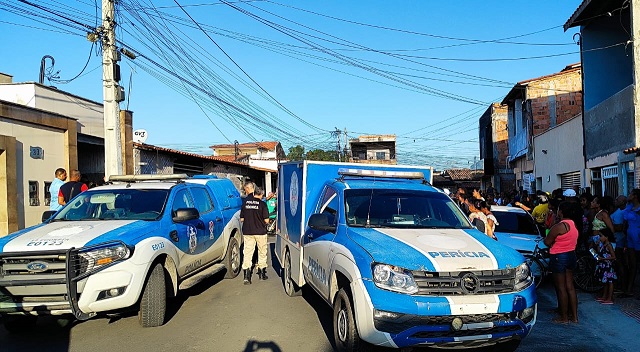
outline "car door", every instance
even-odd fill
[[[199,218],[181,222],[173,222],[173,229],[170,234],[178,249],[179,263],[177,264],[179,276],[183,276],[201,267],[204,263],[203,253],[204,245],[202,242],[205,236],[205,226],[202,220]],[[176,192],[171,205],[171,215],[173,216],[178,209],[191,208],[195,208],[195,204],[188,188],[186,187],[180,189]]]
[[[199,185],[193,185],[190,189],[194,200],[196,209],[199,211],[201,219],[205,226],[203,239],[201,239],[204,247],[204,256],[207,263],[218,259],[222,256],[222,251],[224,244],[221,236],[224,228],[224,221],[222,213],[220,209],[216,209],[213,201],[212,196],[207,187]]]
[[[307,225],[307,229],[304,238],[304,242],[303,272],[308,282],[325,298],[329,298],[329,274],[330,264],[333,259],[334,254],[332,248],[333,241],[336,233],[310,229]],[[329,215],[329,225],[337,225],[340,205],[339,199],[339,195],[335,189],[327,185],[323,191],[321,199],[316,208],[315,212]]]

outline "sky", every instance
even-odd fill
[[[479,159],[478,120],[492,102],[500,102],[517,82],[558,72],[568,65],[579,62],[579,47],[574,40],[577,28],[564,32],[562,26],[581,3],[577,0],[504,1],[358,0],[299,1],[281,0],[121,0],[117,2],[117,45],[138,54],[135,60],[122,56],[120,83],[128,94],[119,107],[133,111],[133,129],[147,129],[149,144],[209,155],[213,144],[278,140],[286,151],[299,143],[307,149],[337,149],[337,141],[369,134],[395,134],[397,138],[397,159],[400,164],[429,165],[439,169],[476,166]],[[101,25],[100,1],[80,0],[0,1],[0,41],[4,50],[0,58],[0,72],[12,75],[14,82],[38,81],[42,56],[54,56],[55,66],[48,64],[45,84],[98,102],[102,102],[101,47],[86,40],[86,33]]]

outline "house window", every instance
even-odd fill
[[[376,160],[385,160],[386,158],[386,152],[376,152]]]
[[[45,203],[44,205],[46,206],[50,206],[51,201],[51,197],[50,190],[51,182],[45,182],[44,185]]]
[[[38,185],[38,181],[28,181],[29,188],[29,205],[32,206],[39,206],[40,204],[39,199],[39,195],[38,191],[39,189]]]

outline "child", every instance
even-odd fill
[[[613,304],[612,300],[613,296],[614,281],[617,279],[614,262],[616,258],[614,249],[606,236],[600,232],[600,233],[594,236],[593,238],[598,256],[597,260],[598,260],[596,268],[596,275],[605,285],[603,291],[602,297],[597,297],[595,300],[602,304],[609,305]]]

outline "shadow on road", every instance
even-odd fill
[[[281,350],[277,344],[275,342],[269,341],[268,342],[262,341],[249,340],[244,350],[244,352],[264,351],[265,352],[281,352]]]
[[[38,317],[36,325],[23,331],[10,333],[0,326],[0,351],[38,351],[67,352],[70,348],[70,334],[72,327],[77,323],[72,317],[67,318],[48,316]],[[46,348],[43,348],[43,341],[46,341]],[[1,324],[4,318],[0,318]]]

